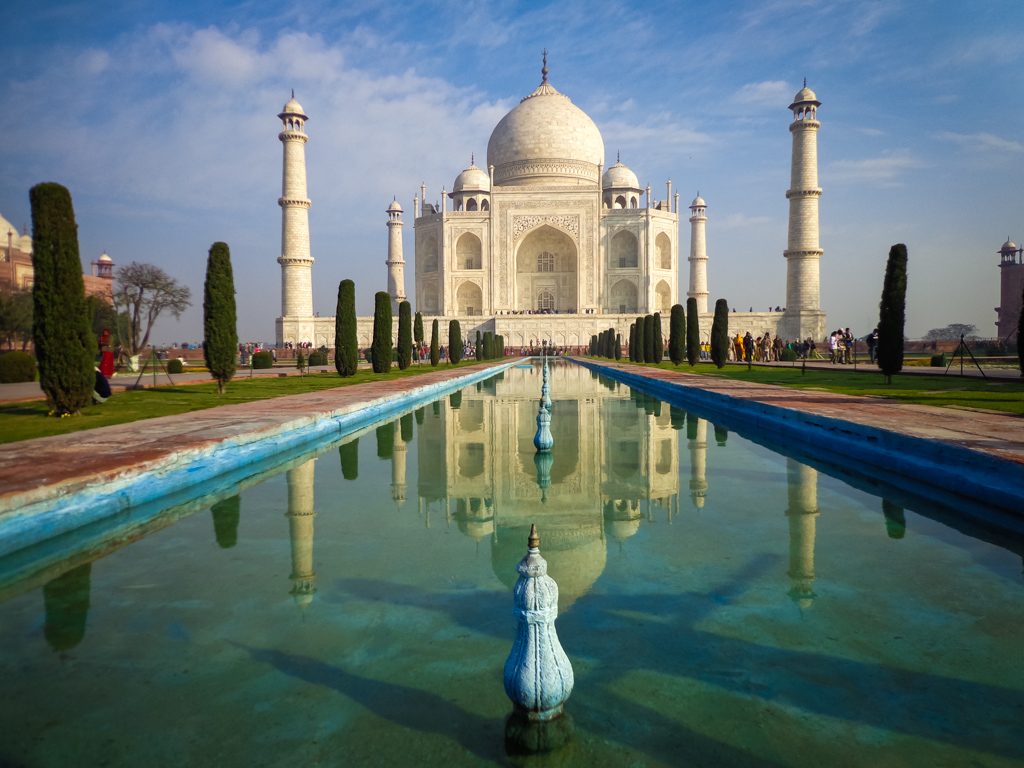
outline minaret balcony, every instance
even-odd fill
[[[279,206],[283,207],[299,207],[309,209],[311,206],[311,200],[304,198],[291,198],[281,197],[278,201]]]
[[[822,194],[822,188],[812,188],[810,189],[793,189],[787,190],[786,195],[787,199],[796,198],[820,197]]]
[[[278,137],[280,141],[284,142],[287,141],[299,141],[303,143],[308,142],[309,136],[303,132],[292,130],[286,130],[279,133]]]

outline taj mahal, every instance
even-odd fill
[[[710,333],[707,238],[708,205],[698,193],[689,206],[688,291],[680,296],[679,284],[683,247],[680,241],[680,195],[667,180],[661,200],[619,159],[606,166],[604,139],[593,120],[551,84],[545,55],[540,84],[496,124],[488,142],[485,168],[477,167],[475,155],[435,203],[429,203],[425,183],[412,198],[414,239],[413,293],[406,292],[403,207],[395,198],[387,208],[386,289],[395,305],[407,299],[426,321],[459,319],[466,339],[478,330],[502,335],[515,348],[545,341],[558,347],[586,345],[592,335],[613,327],[625,339],[637,315],[660,312],[666,333],[671,306],[695,298],[703,337]],[[792,339],[825,336],[825,314],[820,306],[818,202],[821,194],[817,173],[818,97],[805,83],[790,105],[792,146],[788,244],[784,251],[787,273],[785,305],[780,311],[730,313],[730,332],[770,333]],[[282,311],[276,323],[277,344],[304,343],[328,347],[334,344],[334,318],[314,315],[305,154],[307,116],[293,94],[278,116],[284,126],[278,137],[284,149],[282,208]],[[358,318],[358,342],[368,347],[372,334],[372,317]]]

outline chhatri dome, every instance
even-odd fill
[[[616,163],[607,169],[602,178],[602,188],[621,188],[640,189],[638,179],[635,173],[617,158]]]
[[[545,53],[541,84],[502,119],[494,129],[488,143],[487,164],[494,167],[494,178],[497,185],[559,186],[597,184],[599,180],[599,167],[604,164],[604,143],[600,132],[590,117],[550,84],[547,79],[548,72]]]
[[[490,191],[490,180],[488,174],[475,165],[475,158],[471,158],[471,164],[466,168],[457,176],[453,185],[453,193],[468,191],[476,192],[481,191],[486,192]]]

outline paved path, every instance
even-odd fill
[[[311,393],[223,406],[171,416],[0,445],[0,511],[11,505],[4,500],[49,485],[65,485],[69,490],[94,486],[139,465],[151,463],[176,452],[197,449],[246,433],[273,432],[276,428],[302,418],[333,411],[391,395],[399,395],[427,385],[464,376],[505,361],[450,368],[446,366],[412,377],[353,385]]]
[[[633,374],[699,388],[743,400],[748,400],[852,422],[917,437],[941,441],[982,452],[1024,465],[1024,418],[1003,413],[900,403],[882,398],[844,395],[817,390],[804,390],[654,368],[601,361],[601,365],[626,370]]]
[[[266,431],[299,418],[313,416],[385,396],[401,394],[421,386],[461,376],[488,366],[483,364],[452,369],[442,368],[415,377],[356,385],[331,390],[234,405],[64,435],[0,445],[0,510],[6,497],[30,491],[43,485],[66,484],[70,487],[101,483],[138,465],[154,461],[178,451],[202,447],[245,432]],[[734,397],[832,417],[928,439],[948,442],[1024,465],[1024,419],[1002,414],[903,404],[876,398],[849,396],[818,391],[799,390],[674,371],[603,362],[611,368],[617,365],[633,373],[701,388]]]

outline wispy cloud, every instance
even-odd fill
[[[988,132],[964,133],[946,131],[935,134],[936,139],[951,142],[966,150],[985,153],[1024,153],[1024,142],[1012,139],[1007,139]]]
[[[770,80],[745,84],[733,95],[733,101],[744,105],[777,108],[780,103],[785,104],[787,99],[791,98],[795,90],[787,82],[780,80]]]
[[[838,160],[831,163],[823,174],[831,181],[852,182],[866,182],[890,185],[899,183],[902,175],[908,171],[923,167],[924,163],[905,150],[898,150],[884,153],[876,157]]]
[[[771,217],[762,215],[749,215],[742,213],[732,213],[714,221],[714,228],[724,230],[740,230],[759,227],[773,223],[776,220]]]

